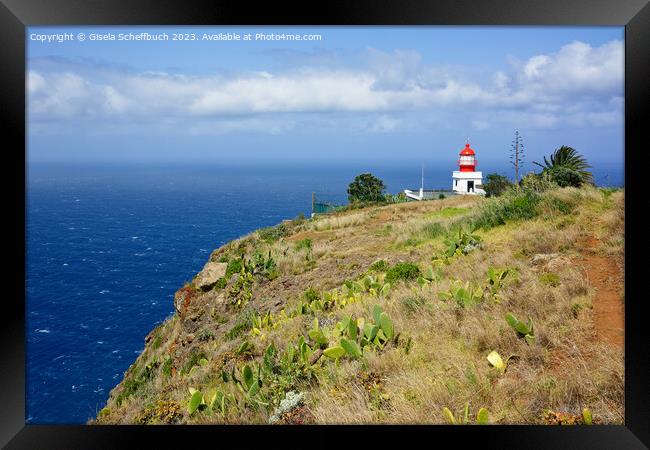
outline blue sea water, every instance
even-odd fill
[[[32,167],[28,169],[26,231],[26,267],[27,423],[84,423],[95,416],[105,403],[109,393],[143,349],[145,335],[173,312],[173,293],[202,268],[212,250],[257,228],[273,225],[302,213],[310,216],[312,191],[326,200],[345,203],[347,185],[355,176],[369,168],[328,168],[146,167]],[[402,168],[373,168],[372,172],[384,180],[390,193],[420,186],[420,167]],[[447,187],[450,183],[449,169],[425,172],[425,188]],[[607,178],[610,184],[622,184],[622,171]]]

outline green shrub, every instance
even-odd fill
[[[548,170],[548,172],[550,179],[561,187],[580,187],[583,183],[583,179],[579,172],[568,167],[558,166]]]
[[[120,406],[125,399],[133,395],[139,391],[146,381],[145,379],[132,377],[134,378],[126,378],[122,383],[123,389],[120,393],[116,398],[116,403],[118,407]]]
[[[199,361],[202,359],[207,359],[207,355],[202,351],[200,351],[194,348],[190,352],[190,356],[184,365],[181,372],[183,374],[188,373],[192,367],[199,365]]]
[[[247,312],[240,314],[235,324],[223,337],[227,340],[232,340],[238,337],[253,328],[253,319],[252,314]]]
[[[258,232],[260,239],[269,244],[273,243],[277,241],[281,238],[286,236],[290,233],[285,224],[280,224],[278,225],[261,229]]]
[[[304,292],[303,296],[309,303],[320,300],[320,296],[316,290],[315,290],[311,287],[310,287]]]
[[[226,281],[234,274],[240,272],[242,267],[242,260],[240,259],[236,259],[229,261],[228,264],[225,277]]]
[[[116,403],[119,407],[124,399],[135,394],[148,382],[153,379],[155,369],[159,366],[159,362],[155,359],[149,363],[136,375],[132,375],[125,378],[122,384],[123,388],[116,398]],[[133,366],[133,371],[136,371],[136,366]]]
[[[414,264],[410,263],[398,263],[389,269],[386,274],[385,281],[388,283],[393,284],[400,280],[416,280],[420,275],[420,270],[418,266]]]
[[[507,177],[494,173],[486,175],[487,182],[483,184],[483,188],[486,193],[486,197],[496,196],[500,196],[510,188],[512,184]]]
[[[446,198],[444,194],[441,193],[438,195],[438,199],[442,199]]]
[[[571,306],[571,311],[574,318],[578,318],[579,313],[583,307],[580,303],[573,303]]]
[[[227,279],[224,275],[224,277],[219,278],[215,284],[215,289],[223,289],[226,287],[227,283]]]
[[[261,274],[270,280],[277,278],[279,276],[279,272],[277,268],[277,264],[272,256],[270,249],[266,257],[261,251],[257,250],[251,258],[244,262],[244,270],[253,275]]]
[[[162,374],[167,377],[171,377],[172,373],[172,368],[173,364],[172,360],[168,355],[161,367]]]
[[[538,279],[541,283],[546,285],[548,286],[555,287],[559,286],[560,282],[560,279],[558,275],[554,273],[546,273],[539,275]]]
[[[524,176],[519,183],[519,187],[524,190],[538,193],[542,193],[551,189],[559,187],[551,178],[547,172],[542,171],[542,172],[538,174],[534,173],[530,173]]]
[[[539,196],[534,194],[531,192],[526,192],[522,195],[515,197],[511,203],[511,207],[509,211],[511,219],[519,220],[520,219],[532,219],[537,215],[536,206],[539,201]]]
[[[550,196],[544,198],[543,202],[547,205],[553,210],[558,212],[564,215],[570,214],[573,210],[575,205],[574,205],[556,197]]]
[[[429,223],[423,226],[422,231],[428,239],[432,239],[445,234],[447,230],[446,230],[444,226],[437,222]]]
[[[538,215],[537,207],[540,201],[541,197],[539,193],[527,190],[514,189],[498,198],[492,198],[485,202],[481,207],[478,214],[472,219],[472,224],[475,229],[481,228],[487,230],[500,225],[504,225],[507,221],[532,219]]]
[[[300,250],[304,249],[311,250],[312,248],[312,240],[308,238],[306,238],[296,242],[295,247],[296,250]]]
[[[388,263],[384,260],[383,259],[377,261],[372,264],[369,268],[370,271],[379,272],[383,272],[387,271],[389,267]]]
[[[610,197],[612,193],[619,191],[620,189],[621,188],[613,187],[600,187],[602,188],[598,188],[602,193],[605,198],[606,199]]]

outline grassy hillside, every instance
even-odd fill
[[[298,219],[252,233],[215,250],[209,259],[227,273],[212,285],[199,290],[195,279],[176,293],[177,312],[148,335],[145,350],[131,366],[93,423],[446,423],[451,413],[457,422],[487,421],[496,424],[581,422],[583,409],[588,407],[596,423],[623,424],[624,402],[623,349],[617,317],[622,318],[624,221],[624,191],[583,188],[528,188],[497,198],[455,196],[447,199],[368,208],[308,220]],[[602,311],[600,296],[609,288],[609,306],[620,311]]]

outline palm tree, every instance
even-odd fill
[[[569,169],[575,172],[579,175],[583,182],[593,184],[593,176],[591,172],[585,169],[591,168],[584,157],[579,154],[574,148],[567,146],[561,146],[560,148],[556,149],[550,157],[550,161],[544,156],[544,164],[541,164],[535,161],[534,163],[542,168],[544,172],[559,168]]]

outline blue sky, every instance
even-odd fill
[[[507,171],[510,144],[516,129],[524,136],[527,168],[561,145],[572,145],[596,165],[622,167],[624,146],[623,59],[623,27],[255,27],[31,27],[27,32],[28,70],[28,157],[30,162],[57,162],[165,164],[186,163],[301,164],[305,163],[358,164],[380,161],[389,165],[451,165],[468,137],[481,163]],[[195,33],[197,41],[77,41],[77,33],[142,33]],[[239,33],[274,33],[321,34],[320,41],[202,41],[203,33]],[[44,43],[31,37],[66,32],[74,34],[74,41]]]

